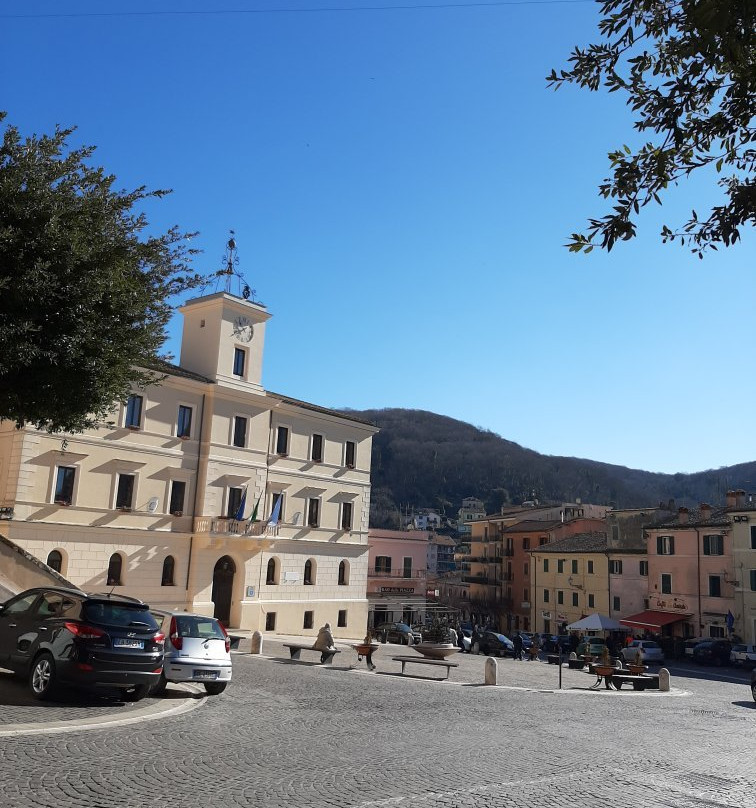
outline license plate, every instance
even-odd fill
[[[219,671],[205,670],[194,670],[193,673],[194,678],[199,679],[218,679]]]
[[[128,638],[114,638],[114,647],[140,649],[144,649],[144,641]]]

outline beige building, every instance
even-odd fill
[[[0,424],[0,505],[7,520],[0,522],[0,533],[88,591],[112,590],[142,598],[155,607],[179,608],[214,614],[233,627],[289,634],[315,634],[322,623],[330,621],[336,636],[361,637],[367,624],[368,527],[372,426],[337,412],[266,391],[262,386],[263,347],[268,313],[265,306],[221,292],[191,300],[180,309],[184,317],[180,366],[164,365],[161,383],[133,392],[127,404],[115,407],[110,425],[78,435],[53,436],[29,427],[17,431],[11,423]]]

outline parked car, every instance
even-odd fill
[[[389,642],[410,645],[422,642],[422,636],[420,632],[412,629],[409,625],[400,622],[380,623],[374,630],[378,637],[385,642]]]
[[[488,630],[484,630],[474,635],[472,639],[471,652],[475,654],[482,654],[503,657],[507,655],[514,656],[514,645],[511,640],[504,635]]]
[[[530,648],[532,644],[533,640],[533,633],[527,632],[519,631],[519,634],[522,639],[523,643],[523,649],[526,650]]]
[[[107,687],[118,689],[125,700],[136,701],[145,697],[158,680],[162,670],[165,637],[147,605],[136,599],[106,594],[87,594],[82,591],[63,587],[39,587],[22,592],[0,605],[0,665],[27,677],[32,694],[42,700],[53,697],[60,684],[91,689]]]
[[[693,660],[699,664],[711,664],[720,666],[730,663],[731,644],[728,640],[715,639],[711,639],[698,643],[693,650]]]
[[[460,634],[458,638],[461,644],[461,648],[462,652],[470,653],[473,633],[471,629],[462,628]]]
[[[690,638],[685,641],[684,646],[684,655],[687,659],[691,660],[693,657],[693,652],[695,647],[700,643],[708,640],[711,638],[701,637],[696,638]]]
[[[640,649],[643,664],[664,664],[664,656],[663,651],[660,645],[654,641],[648,640],[633,640],[630,644],[626,646],[621,650],[620,654],[625,663],[634,662],[638,652]]]
[[[752,667],[756,666],[756,645],[738,644],[733,644],[730,655],[730,662],[736,666]]]
[[[751,691],[755,702],[756,700],[756,668],[753,668],[751,675]]]
[[[209,616],[176,611],[172,612],[152,611],[153,615],[159,623],[166,637],[163,671],[152,692],[157,695],[163,693],[168,682],[192,682],[201,683],[209,695],[217,695],[223,692],[232,678],[232,664],[230,651],[231,641],[227,631],[217,619]]]

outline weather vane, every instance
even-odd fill
[[[239,262],[234,230],[230,230],[230,236],[227,242],[225,252],[222,258],[223,263],[223,267],[218,273],[218,278],[225,278],[225,287],[224,291],[229,294],[235,294],[234,289],[234,285],[236,288],[236,295],[242,297],[246,300],[252,299],[255,303],[256,290],[252,289],[246,281],[242,274],[237,269]]]

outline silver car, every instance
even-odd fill
[[[659,644],[654,641],[648,640],[634,640],[629,645],[622,649],[621,656],[626,663],[634,662],[637,653],[640,651],[643,664],[663,664],[664,660],[663,650]]]
[[[168,682],[190,682],[201,683],[209,695],[217,695],[223,692],[232,677],[232,665],[230,651],[230,637],[220,622],[214,617],[183,612],[151,612],[160,623],[165,635],[165,649],[162,676],[152,692],[157,695],[164,691]]]
[[[752,667],[756,666],[756,645],[740,644],[734,644],[731,649],[730,660],[733,665],[738,666]]]

